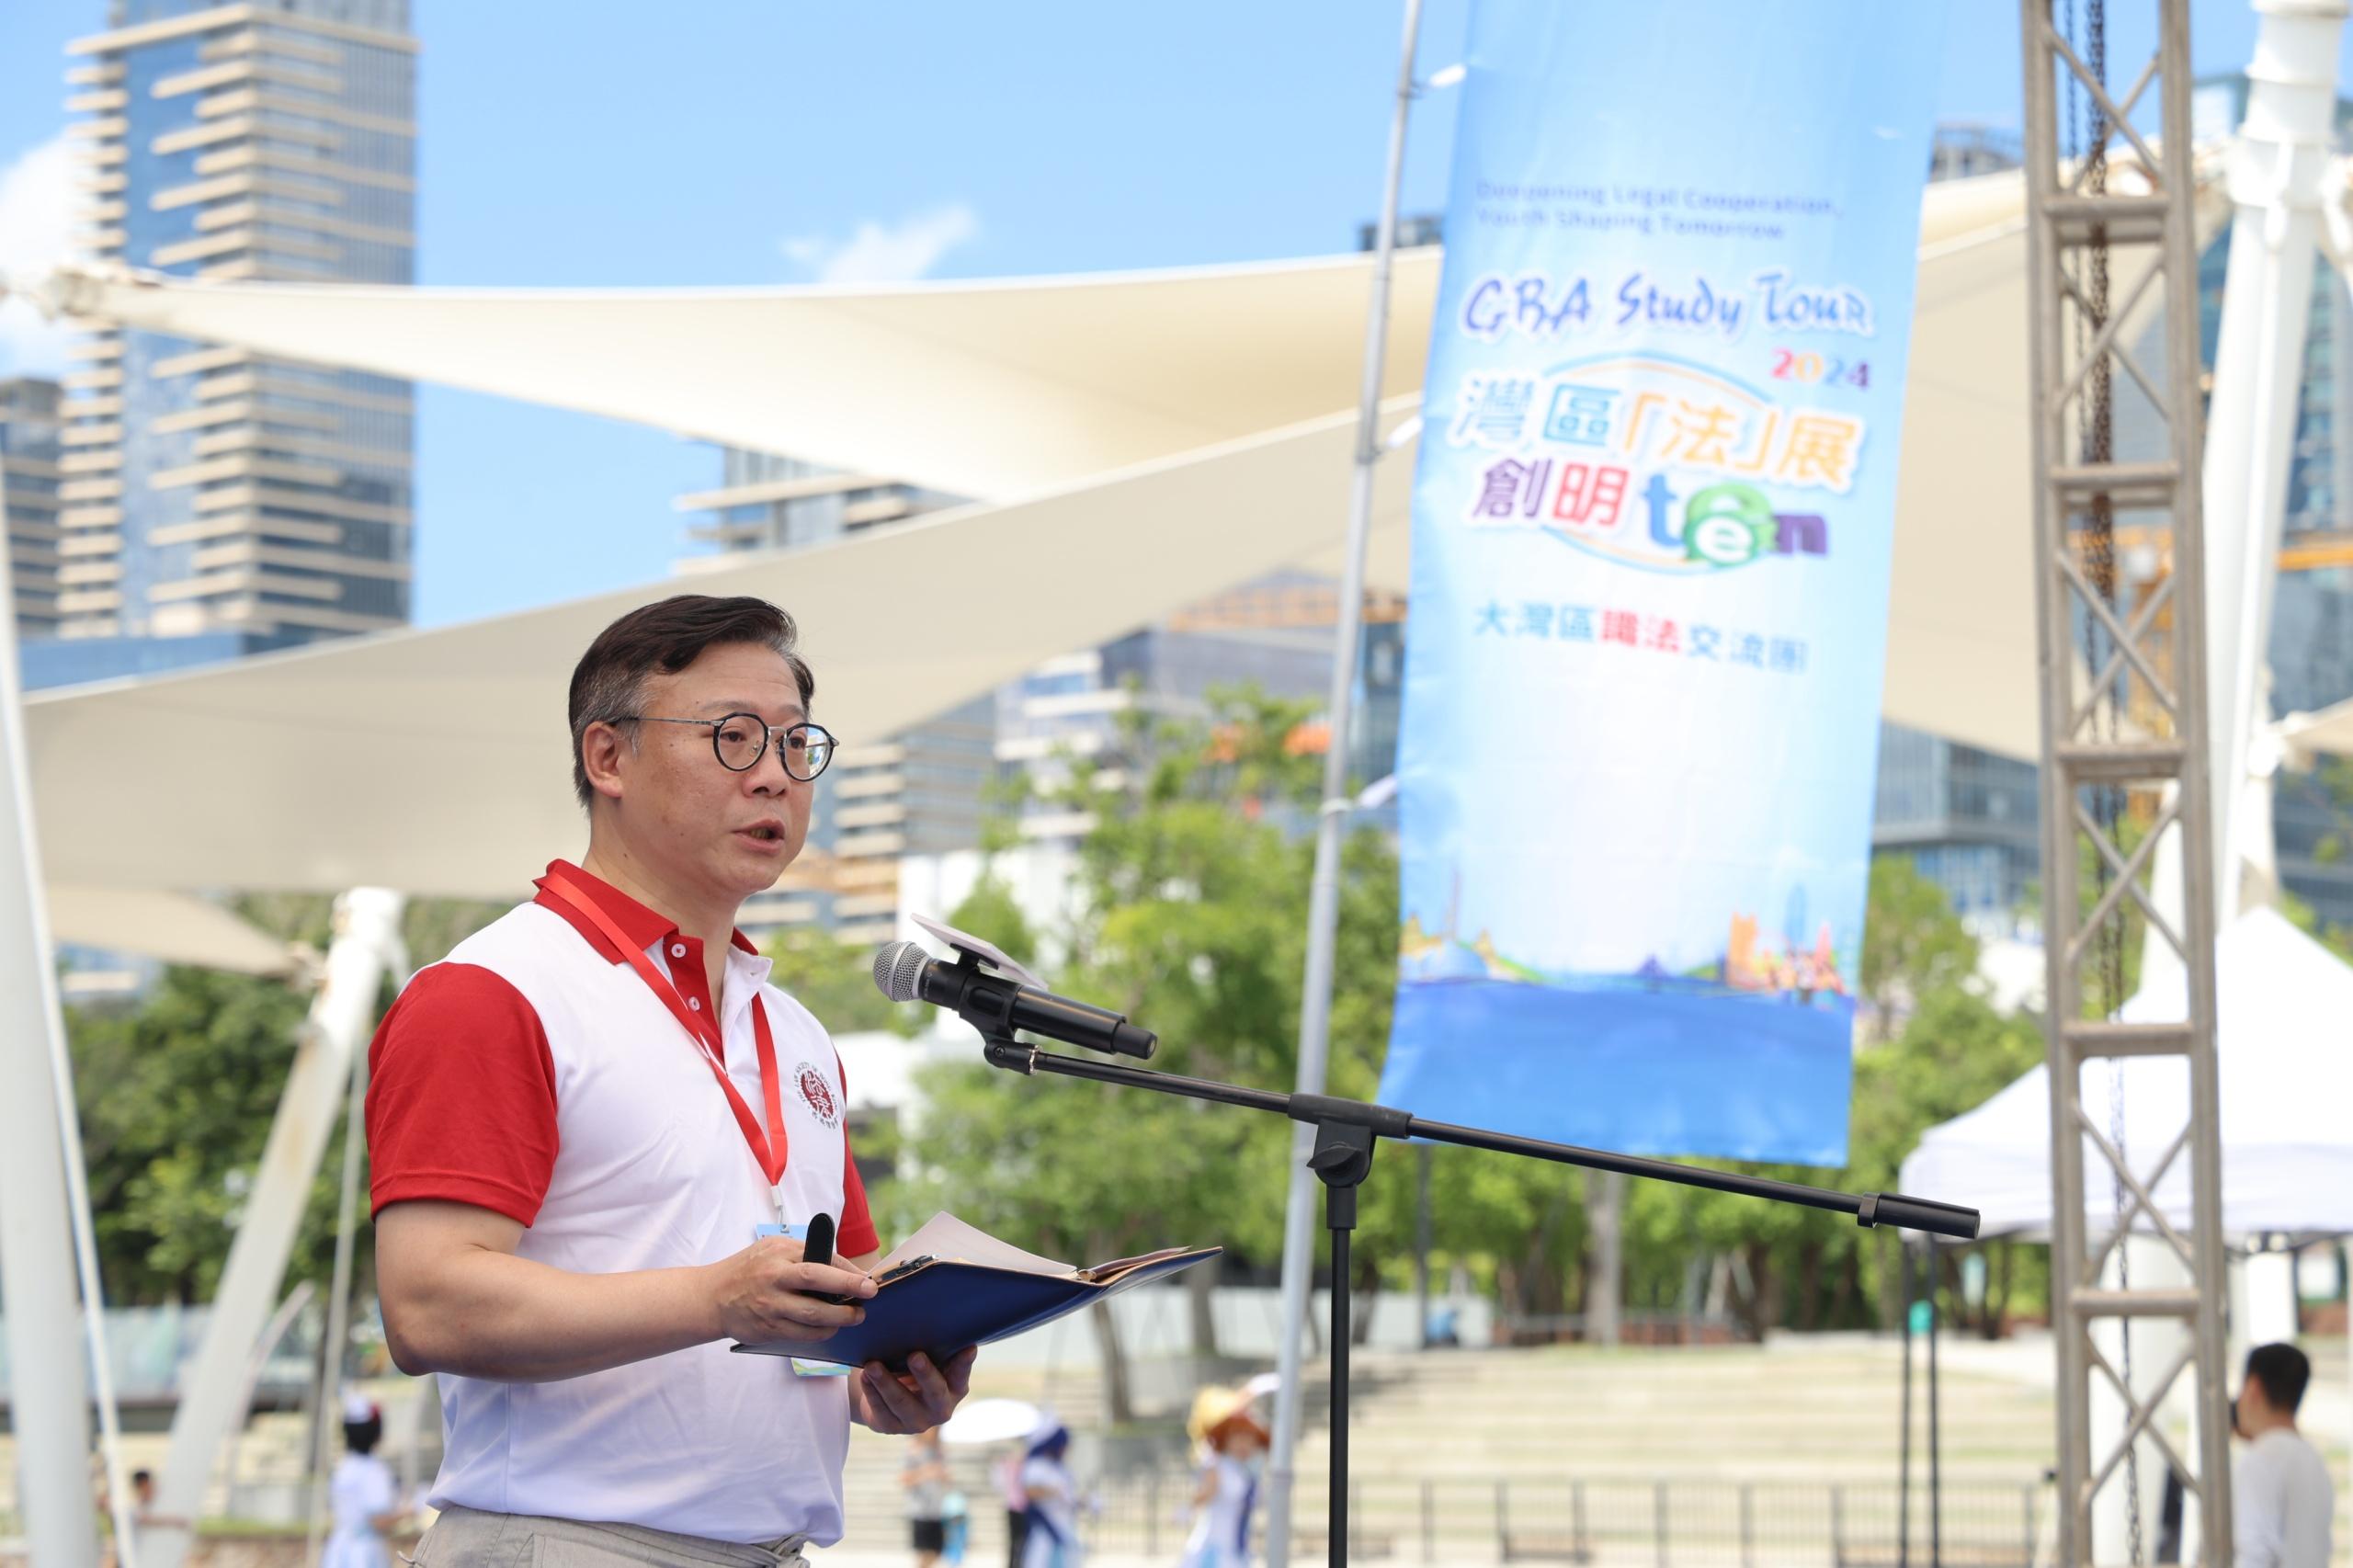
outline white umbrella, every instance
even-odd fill
[[[1041,1413],[1037,1405],[1011,1398],[986,1398],[967,1403],[939,1429],[942,1441],[949,1445],[978,1446],[1026,1438],[1040,1425]]]

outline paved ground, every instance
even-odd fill
[[[1839,1557],[1851,1568],[1895,1562],[1901,1345],[1862,1335],[1779,1338],[1767,1347],[1609,1352],[1579,1348],[1360,1356],[1352,1450],[1361,1559],[1479,1563],[1584,1551],[1608,1568],[1826,1568]],[[1946,1339],[1939,1354],[1947,1559],[1982,1568],[2016,1568],[2048,1522],[2052,1426],[2047,1339],[1993,1343]],[[1081,1471],[1096,1480],[1100,1512],[1091,1524],[1097,1568],[1173,1562],[1184,1538],[1177,1483],[1117,1474],[1117,1456],[1096,1443],[1097,1390],[1090,1375],[988,1369],[985,1360],[974,1392],[1051,1401],[1082,1434]],[[857,1433],[846,1478],[852,1528],[824,1568],[904,1568],[894,1440]],[[302,1421],[276,1415],[254,1423],[235,1457],[233,1505],[248,1516],[280,1511],[298,1497]],[[2353,1413],[2343,1341],[2318,1341],[2306,1420],[2347,1485],[2346,1432]],[[1310,1385],[1311,1430],[1302,1450],[1299,1516],[1304,1534],[1322,1522],[1328,1452],[1320,1383]],[[955,1460],[975,1509],[974,1568],[1002,1563],[1002,1525],[990,1499],[983,1455],[960,1451]],[[165,1440],[158,1434],[128,1439],[128,1463],[159,1465]],[[1926,1549],[1926,1495],[1915,1490],[1911,1534]],[[388,1410],[413,1396],[414,1385],[392,1382],[376,1391]],[[14,1486],[14,1448],[0,1437],[0,1489]],[[1915,1442],[1925,1442],[1925,1389],[1915,1405]],[[2339,1561],[2353,1562],[2353,1528],[2339,1528]],[[213,1512],[233,1506],[231,1490],[215,1487]]]

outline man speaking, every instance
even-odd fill
[[[418,1551],[426,1568],[490,1564],[783,1563],[841,1537],[847,1422],[900,1434],[938,1426],[965,1394],[972,1352],[895,1376],[874,1364],[847,1378],[803,1373],[787,1358],[732,1356],[725,1340],[819,1339],[861,1317],[880,1245],[844,1128],[845,1082],[828,1035],[808,1010],[767,981],[770,966],[733,926],[742,901],[770,887],[803,846],[813,790],[835,744],[809,714],[813,683],[788,615],[758,598],[678,596],[625,615],[599,634],[574,668],[568,697],[574,786],[590,824],[580,864],[551,863],[536,894],[415,976],[377,1031],[367,1106],[380,1293],[390,1348],[403,1370],[440,1374],[446,1453],[429,1501],[443,1511]],[[821,1215],[837,1228],[838,1263],[806,1262],[798,1237]]]

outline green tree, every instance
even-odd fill
[[[1148,1021],[1164,1041],[1154,1067],[1280,1091],[1292,1088],[1321,756],[1310,743],[1309,707],[1244,690],[1220,693],[1206,722],[1129,719],[1113,758],[1072,760],[1070,778],[1049,803],[1093,819],[1079,849],[1074,918],[1061,938],[1060,986]],[[1279,1257],[1293,1127],[1253,1112],[1060,1079],[1011,1080],[990,1068],[956,1064],[929,1071],[927,1114],[910,1140],[915,1175],[884,1199],[898,1223],[912,1223],[941,1206],[1049,1256],[1094,1259],[1193,1236],[1215,1235],[1238,1265],[1268,1267]],[[1586,1244],[1578,1177],[1563,1168],[1442,1146],[1431,1158],[1434,1208],[1444,1216],[1439,1267],[1458,1262],[1527,1313],[1566,1311]],[[1370,1098],[1387,1045],[1397,953],[1397,863],[1392,845],[1368,829],[1344,840],[1327,1084],[1331,1093]],[[1411,1277],[1418,1162],[1392,1144],[1362,1189],[1353,1286],[1360,1290]],[[979,888],[952,923],[1006,945],[998,895]],[[1196,1350],[1213,1348],[1196,1312]]]
[[[985,869],[971,891],[948,916],[947,924],[989,943],[1017,962],[1028,966],[1037,959],[1037,938],[1008,884],[991,866]]]
[[[1973,980],[1979,949],[1940,891],[1903,857],[1883,857],[1871,868],[1862,986],[1876,1018],[1855,1059],[1847,1165],[1834,1172],[1798,1166],[1740,1166],[1788,1180],[1860,1190],[1896,1189],[1899,1166],[1927,1128],[1973,1108],[2039,1062],[2045,1049],[2038,1022],[2001,1013],[1980,994]],[[1750,1329],[1849,1327],[1892,1320],[1895,1256],[1886,1242],[1842,1214],[1772,1204],[1655,1183],[1637,1183],[1629,1188],[1626,1225],[1627,1290],[1631,1304],[1665,1309],[1688,1299],[1718,1260],[1729,1266],[1731,1306]],[[2008,1274],[2020,1290],[2030,1289],[2033,1267]]]
[[[1088,814],[1094,824],[1080,844],[1072,928],[1057,934],[1063,960],[1058,985],[1148,1021],[1162,1038],[1155,1068],[1266,1087],[1291,1086],[1312,846],[1303,832],[1320,789],[1321,756],[1301,743],[1310,709],[1248,691],[1221,693],[1206,723],[1129,716],[1112,764],[1078,757],[1051,804]],[[892,1198],[908,1220],[942,1204],[1021,1244],[1066,1257],[1097,1259],[1199,1234],[1215,1234],[1246,1256],[1267,1257],[1279,1247],[1290,1125],[1231,1108],[1052,1078],[1011,1079],[988,1067],[955,1064],[929,1071],[929,1108],[909,1151],[919,1175]],[[1394,974],[1394,863],[1375,835],[1350,843],[1331,1080],[1336,1092],[1369,1092]],[[985,877],[953,922],[995,941],[1029,940],[1001,885]],[[1115,1408],[1124,1415],[1124,1361],[1109,1345]]]
[[[137,1000],[68,1006],[65,1014],[101,1268],[110,1301],[129,1305],[205,1301],[214,1293],[289,1073],[310,1000],[304,984],[173,965]],[[337,1119],[289,1264],[289,1278],[327,1282],[331,1268],[343,1133]],[[461,901],[418,900],[410,904],[402,927],[412,965],[435,961],[503,906]],[[332,899],[282,894],[234,899],[237,914],[293,944],[322,951],[332,935]],[[372,1248],[364,1219],[357,1255],[361,1294],[369,1290]]]
[[[872,952],[816,927],[783,931],[769,941],[765,953],[772,961],[771,982],[805,1006],[836,1035],[883,1029],[911,1037],[921,1025],[910,1007],[894,1006],[878,990],[871,977]]]
[[[1205,722],[1131,718],[1111,756],[1076,760],[1049,805],[1086,814],[1069,929],[1055,932],[1061,987],[1148,1020],[1164,1040],[1155,1068],[1276,1089],[1292,1086],[1320,757],[1301,743],[1307,709],[1248,692],[1222,693]],[[879,1199],[902,1227],[942,1207],[1049,1256],[1091,1260],[1196,1236],[1215,1235],[1241,1265],[1270,1266],[1279,1256],[1291,1128],[1255,1113],[1043,1076],[1025,1080],[961,1062],[927,1071],[927,1114],[908,1137],[909,1174]],[[1886,1189],[1922,1129],[1975,1105],[2040,1057],[2040,1035],[2032,1021],[2003,1017],[1973,990],[1977,948],[1938,889],[1905,861],[1875,867],[1863,984],[1881,1004],[1857,1062],[1849,1165],[1842,1172],[1776,1167],[1790,1179]],[[1877,1316],[1891,1263],[1850,1218],[1639,1181],[1628,1187],[1623,1232],[1627,1301],[1665,1312],[1692,1303],[1719,1269],[1730,1275],[1733,1306],[1755,1325],[1859,1326]],[[1440,1267],[1460,1263],[1513,1314],[1539,1317],[1578,1310],[1589,1287],[1585,1176],[1559,1166],[1441,1146],[1430,1160]],[[1333,1093],[1370,1097],[1387,1044],[1397,943],[1396,854],[1378,834],[1357,832],[1345,844],[1328,1084]],[[1362,1193],[1354,1288],[1406,1284],[1413,1266],[1417,1160],[1393,1146],[1381,1153]],[[1020,936],[1009,896],[984,878],[953,922],[1007,946]],[[1124,1364],[1110,1345],[1115,1399],[1122,1395]]]
[[[1978,945],[1954,915],[1943,889],[1920,873],[1909,855],[1875,856],[1870,869],[1866,926],[1859,998],[1863,1015],[1857,1025],[1866,1039],[1882,1042],[1893,1036],[1902,1014],[1923,998],[1962,985],[1973,971],[1979,958]]]
[[[2313,773],[2316,792],[2332,815],[2331,824],[2315,844],[2314,859],[2325,865],[2339,864],[2353,857],[2353,757],[2322,757]],[[2322,921],[2313,907],[2283,889],[2279,899],[2282,911],[2302,928],[2348,961],[2353,963],[2353,926]]]

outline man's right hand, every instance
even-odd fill
[[[872,1296],[876,1287],[870,1276],[858,1269],[803,1261],[801,1243],[787,1237],[770,1235],[710,1267],[722,1336],[751,1344],[780,1341],[815,1342],[864,1320],[863,1300]],[[841,1304],[820,1299],[827,1294],[848,1299]]]
[[[732,1336],[752,1342],[820,1339],[863,1318],[858,1301],[873,1293],[872,1280],[856,1268],[805,1263],[798,1242],[769,1237],[719,1263],[608,1274],[577,1274],[516,1256],[526,1228],[514,1218],[470,1205],[435,1199],[389,1203],[376,1217],[378,1283],[389,1344],[396,1365],[413,1375],[433,1370],[503,1381],[535,1382],[585,1375]],[[848,1306],[820,1301],[812,1292],[837,1293],[852,1299]]]

